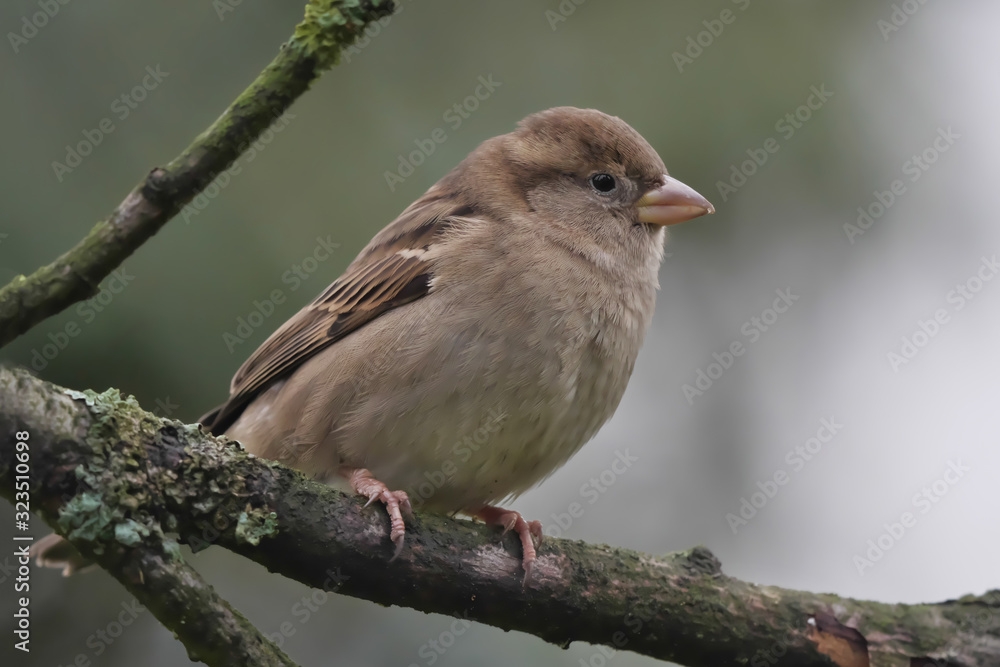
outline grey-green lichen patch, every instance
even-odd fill
[[[89,389],[82,391],[70,389],[64,389],[64,393],[76,400],[83,400],[88,406],[95,407],[99,407],[103,413],[119,409],[124,406],[127,406],[134,409],[139,409],[139,406],[135,398],[129,395],[123,397],[118,389],[111,388],[103,392],[99,393]]]
[[[102,553],[107,545],[116,542],[125,546],[135,546],[154,532],[160,533],[159,526],[149,522],[144,510],[153,500],[144,469],[144,454],[140,444],[148,439],[148,431],[156,421],[145,413],[132,396],[123,395],[114,388],[104,392],[64,390],[71,399],[86,403],[90,421],[86,440],[93,455],[72,471],[80,485],[77,494],[59,510],[59,526],[69,538],[89,542],[96,553]]]
[[[304,19],[297,27],[288,47],[297,49],[314,57],[317,62],[317,69],[321,71],[338,64],[341,50],[354,43],[361,34],[367,23],[376,18],[390,14],[397,9],[393,0],[312,0],[306,5]]]
[[[82,400],[89,406],[93,406],[97,396],[96,392],[91,390],[81,391],[70,389],[64,389],[64,393],[66,394],[75,400]]]
[[[225,531],[232,531],[238,541],[254,546],[278,532],[277,514],[266,508],[253,509],[245,503],[248,492],[244,466],[246,454],[235,447],[220,446],[197,426],[161,419],[142,410],[135,399],[112,389],[102,393],[66,391],[66,397],[85,409],[87,427],[86,442],[89,450],[72,469],[76,493],[59,512],[61,532],[99,554],[123,547],[157,543],[167,550],[171,541],[164,532],[193,532],[207,547]],[[182,524],[174,514],[177,507],[191,512],[195,525]]]
[[[70,499],[60,511],[58,522],[61,529],[71,539],[81,539],[95,543],[110,536],[115,513],[102,501],[101,496],[93,492],[85,492]]]
[[[128,546],[134,546],[140,543],[144,537],[147,537],[150,533],[148,528],[131,519],[126,519],[116,525],[114,532],[116,540],[123,545]]]
[[[248,509],[240,514],[235,531],[235,535],[238,541],[245,542],[254,546],[258,546],[262,538],[276,536],[278,532],[278,522],[276,513],[265,509]]]
[[[91,417],[91,423],[87,439],[97,453],[108,445],[139,434],[148,415],[142,409],[132,395],[123,395],[116,389],[112,388],[100,393],[91,390],[79,391],[64,389],[66,394],[75,400],[83,401],[88,407]]]
[[[182,440],[195,441],[203,439],[205,434],[200,424],[185,424],[175,420],[171,420],[167,423],[171,423],[178,431]]]

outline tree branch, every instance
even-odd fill
[[[175,633],[185,646],[191,661],[200,661],[212,666],[237,667],[253,666],[298,667],[295,663],[215,591],[181,556],[177,542],[157,533],[155,539],[143,540],[141,548],[120,550],[104,548],[100,554],[90,550],[85,553],[114,576],[167,627]]]
[[[107,219],[99,223],[74,248],[27,277],[18,275],[0,291],[0,348],[41,321],[98,292],[99,283],[239,157],[326,69],[337,63],[341,50],[352,44],[368,24],[395,11],[394,0],[311,0],[306,7],[305,17],[274,60],[207,130],[167,166],[156,168],[132,190]]]
[[[0,368],[0,394],[4,406],[0,420],[3,438],[1,470],[5,497],[14,502],[17,482],[30,477],[32,506],[61,533],[87,537],[72,540],[75,547],[118,579],[145,606],[184,643],[190,658],[215,666],[239,667],[247,664],[295,667],[295,663],[216,593],[181,557],[178,542],[164,532],[164,525],[130,500],[131,486],[143,477],[129,462],[114,472],[105,464],[120,451],[114,438],[134,438],[135,433],[115,426],[102,431],[111,439],[97,442],[94,415],[102,407],[94,405],[89,412],[66,392],[22,374]],[[39,494],[39,485],[56,478],[60,482]],[[113,421],[119,418],[115,406],[104,416]],[[64,467],[72,456],[81,466]],[[124,475],[116,481],[109,474]],[[27,549],[26,542],[14,543]],[[18,442],[27,444],[19,450]]]
[[[704,547],[658,557],[632,551],[565,540],[549,540],[542,548],[530,586],[523,590],[519,548],[512,535],[499,542],[496,531],[471,522],[420,514],[408,524],[407,546],[394,562],[385,511],[305,478],[300,473],[244,453],[231,441],[206,435],[200,428],[158,418],[112,389],[102,394],[66,390],[19,371],[0,369],[0,478],[5,498],[14,495],[15,431],[29,431],[32,505],[62,534],[108,569],[176,632],[179,606],[198,616],[222,615],[246,647],[245,620],[212,596],[178,559],[167,536],[173,534],[196,550],[215,543],[307,585],[379,602],[467,618],[506,629],[521,630],[562,646],[580,640],[690,665],[870,665],[947,665],[951,667],[984,667],[1000,663],[1000,592],[927,605],[891,605],[755,585],[722,574],[718,561]],[[198,646],[219,647],[220,638],[195,638]],[[260,664],[286,664],[278,653]],[[167,581],[176,591],[160,602]]]

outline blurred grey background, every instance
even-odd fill
[[[73,388],[120,388],[162,414],[190,421],[224,398],[234,369],[276,327],[334,279],[370,237],[484,139],[510,130],[525,114],[556,105],[595,107],[628,120],[659,151],[673,174],[711,198],[719,213],[674,228],[663,269],[657,316],[617,416],[571,462],[511,506],[546,524],[546,532],[660,554],[704,543],[719,556],[727,573],[757,582],[887,601],[934,601],[1000,586],[997,507],[1000,280],[996,280],[1000,93],[996,84],[1000,6],[985,0],[922,3],[716,0],[709,2],[411,2],[295,104],[284,124],[200,210],[177,218],[127,261],[99,301],[70,308],[0,351],[0,362],[34,367],[41,377]],[[24,24],[40,11],[37,0],[12,0],[0,6],[3,157],[0,281],[34,270],[74,244],[151,168],[176,156],[266,66],[301,17],[302,2],[90,0],[65,4],[35,32]],[[332,595],[305,619],[300,601],[312,592],[217,548],[192,557],[197,569],[266,633],[281,633],[283,648],[303,665],[601,664],[595,647],[576,643],[565,652],[531,637],[478,625],[451,637],[452,619]],[[4,664],[69,665],[81,658],[101,667],[187,664],[184,648],[145,611],[113,638],[127,593],[104,572],[67,580],[39,571],[32,578],[33,651],[15,655],[11,648],[12,575],[0,568]],[[385,176],[437,128],[448,137],[391,191]],[[242,343],[223,338],[276,289],[285,299]],[[88,140],[101,140],[67,172],[67,148]],[[596,478],[624,453],[636,460],[624,473]],[[457,104],[477,107],[458,126],[444,115]],[[575,501],[586,511],[562,529],[557,518]],[[497,83],[486,99],[468,103],[482,77]],[[624,651],[612,659],[618,666],[653,663]],[[2,502],[0,539],[10,531],[12,508]],[[907,511],[914,518],[901,534],[887,532]],[[737,341],[744,353],[731,359],[724,353]],[[59,336],[73,322],[79,335]]]

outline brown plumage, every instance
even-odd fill
[[[215,433],[227,433],[257,455],[281,461],[323,479],[345,478],[357,492],[386,504],[398,553],[404,534],[403,513],[412,502],[445,512],[463,512],[517,531],[523,544],[525,573],[529,575],[541,526],[492,504],[524,492],[561,465],[597,432],[618,406],[652,315],[666,225],[713,212],[710,204],[690,188],[669,177],[659,156],[635,130],[619,119],[597,111],[562,107],[529,116],[512,132],[486,141],[371,240],[338,280],[281,327],[243,365],[232,380],[229,400],[202,420]]]

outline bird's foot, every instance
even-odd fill
[[[518,512],[497,507],[489,506],[484,506],[478,510],[474,511],[472,515],[482,520],[488,525],[498,525],[504,527],[504,534],[512,530],[516,532],[520,539],[523,551],[522,564],[525,573],[524,582],[524,587],[528,587],[534,562],[537,556],[536,547],[541,545],[543,538],[541,523],[537,520],[526,521]]]
[[[356,493],[369,499],[365,507],[378,500],[385,504],[390,520],[390,538],[396,547],[392,560],[400,554],[404,543],[405,529],[402,513],[412,516],[412,507],[405,491],[390,491],[387,486],[374,478],[369,470],[364,468],[343,468],[340,473],[348,479],[351,486]]]

